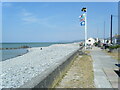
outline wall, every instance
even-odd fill
[[[75,58],[78,56],[79,50],[78,50],[74,52],[67,56],[68,57],[63,58],[64,60],[64,62],[62,62],[58,65],[60,66],[52,67],[44,72],[44,73],[41,74],[36,77],[35,77],[30,81],[26,83],[22,86],[19,88],[29,88],[29,90],[33,88],[54,88],[57,83],[61,80],[63,76],[70,67],[70,66]],[[82,47],[81,48],[82,50]]]

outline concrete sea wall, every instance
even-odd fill
[[[77,56],[78,56],[79,50],[76,51],[70,54],[64,58],[63,57],[64,61],[65,62],[62,62],[58,65],[60,66],[53,67],[47,70],[43,73],[35,77],[31,80],[26,83],[22,86],[19,88],[29,88],[29,90],[32,90],[34,88],[54,88],[56,85],[62,78],[66,72],[69,68],[72,63]],[[81,47],[80,49],[82,49]],[[61,61],[63,61],[62,59]]]

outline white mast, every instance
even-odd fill
[[[86,42],[87,40],[87,12],[83,14],[85,14],[85,50],[87,46]]]
[[[85,50],[87,46],[86,42],[87,40],[87,11],[85,7],[83,7],[81,11],[85,12],[84,13],[83,15],[85,20],[84,19],[85,23],[84,22],[85,25]],[[82,20],[82,19],[81,18],[81,20]]]

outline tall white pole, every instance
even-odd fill
[[[87,47],[87,43],[86,45],[87,37],[87,12],[83,14],[85,14],[85,50]]]

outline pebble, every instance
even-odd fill
[[[44,50],[42,46],[42,50],[40,50],[40,46],[38,49],[38,47],[34,48],[30,48],[28,53],[22,56],[14,58],[4,61],[5,62],[0,62],[0,64],[2,63],[2,74],[1,76],[4,81],[2,81],[2,87],[5,88],[17,88],[19,87],[29,80],[30,80],[37,75],[43,73],[44,71],[53,67],[55,67],[55,65],[60,65],[57,63],[61,63],[62,58],[66,57],[66,56],[75,51],[78,50],[79,46],[78,44],[55,44],[57,45],[52,45],[48,47],[44,47]]]

